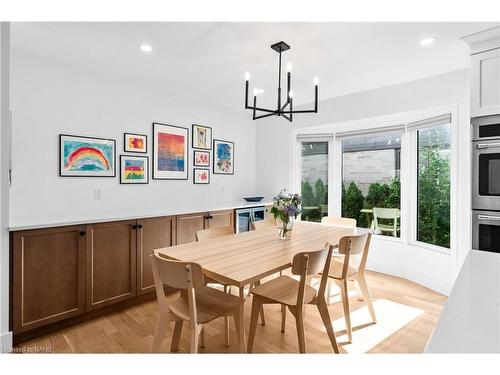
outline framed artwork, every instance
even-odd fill
[[[146,156],[138,156],[120,155],[120,184],[147,184],[149,181],[148,175],[149,167],[149,158]]]
[[[60,134],[59,176],[63,177],[116,177],[115,163],[116,155],[116,141],[112,139],[90,137]]]
[[[234,174],[234,142],[232,142],[214,139],[213,143],[214,147],[213,154],[213,174]]]
[[[194,148],[210,150],[212,142],[212,128],[210,127],[193,124],[192,127],[192,147]]]
[[[211,170],[207,169],[194,168],[193,171],[193,183],[196,184],[209,184],[210,182],[210,171]]]
[[[186,128],[158,123],[153,123],[153,179],[163,179],[184,180],[188,180],[188,136],[189,130]]]
[[[130,133],[124,133],[124,151],[126,152],[143,153],[147,153],[147,136],[145,135]]]
[[[206,151],[200,151],[194,150],[194,159],[193,157],[194,162],[194,166],[203,167],[209,167],[210,165],[210,152]]]

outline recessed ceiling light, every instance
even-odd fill
[[[152,46],[148,44],[142,44],[138,47],[144,52],[151,52],[152,50]]]
[[[422,39],[419,44],[422,46],[428,46],[434,43],[435,42],[435,38],[433,37],[427,37],[423,39]]]

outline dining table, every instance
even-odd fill
[[[256,230],[218,237],[208,240],[188,243],[157,249],[160,255],[173,260],[193,262],[200,264],[205,275],[227,285],[235,286],[239,291],[239,300],[241,305],[239,311],[239,349],[241,353],[246,353],[244,304],[246,295],[245,287],[259,282],[263,279],[291,267],[294,255],[301,252],[321,250],[325,248],[326,242],[337,248],[342,236],[357,234],[367,229],[359,228],[349,228],[319,223],[297,221],[294,225],[291,237],[287,239],[279,239],[278,234],[278,228],[274,225],[266,225]]]

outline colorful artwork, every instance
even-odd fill
[[[121,155],[120,158],[120,172],[121,170],[120,179],[120,183],[125,184],[148,184],[148,167],[149,161],[148,157]]]
[[[153,123],[153,179],[188,179],[188,129],[164,124]]]
[[[194,154],[194,166],[207,167],[211,166],[210,165],[210,152],[202,151],[196,151],[195,149]]]
[[[212,142],[212,129],[209,127],[193,124],[192,127],[192,148],[206,149],[210,151]]]
[[[210,170],[208,169],[202,169],[194,168],[193,173],[194,171],[193,182],[195,184],[209,184],[210,182]]]
[[[126,152],[147,153],[147,136],[138,134],[128,133],[124,133],[124,151]]]
[[[115,177],[115,140],[109,139],[95,138],[79,136],[66,135],[60,134],[60,177],[73,177],[77,176],[86,177]]]
[[[213,168],[214,174],[234,174],[234,143],[226,141],[218,140],[214,140],[214,157]]]

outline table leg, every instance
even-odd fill
[[[239,337],[239,348],[241,353],[246,353],[247,351],[246,347],[245,328],[245,316],[244,312],[245,296],[244,287],[240,287],[239,290],[240,305],[239,314],[239,328],[240,332]]]

